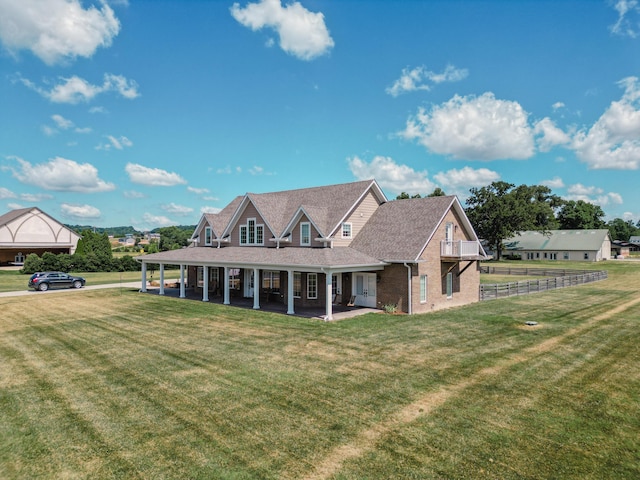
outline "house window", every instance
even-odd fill
[[[214,289],[218,287],[219,281],[219,268],[215,267],[209,269],[210,283],[210,287],[211,285]]]
[[[201,288],[204,286],[203,267],[197,267],[197,276],[196,274],[197,280],[197,286]]]
[[[426,303],[427,301],[427,275],[421,275],[420,278],[420,302],[422,303]]]
[[[563,259],[565,260],[569,260],[569,252],[564,252],[563,255]]]
[[[262,288],[267,289],[271,291],[280,292],[280,272],[276,271],[263,271]]]
[[[210,245],[212,244],[212,231],[211,227],[205,227],[205,245],[209,246]]]
[[[239,225],[240,245],[264,245],[264,226],[256,223],[256,219],[248,219],[246,225]]]
[[[229,269],[229,289],[232,290],[240,290],[240,269],[235,268],[233,269]]]
[[[589,260],[589,254],[590,253],[586,252],[584,254],[584,260]]]
[[[294,298],[300,298],[301,296],[301,273],[299,272],[294,272],[293,277],[293,294]]]
[[[304,246],[308,246],[311,244],[310,223],[306,222],[304,222],[300,224],[300,245]]]
[[[549,258],[552,260],[557,260],[557,253],[555,252],[549,254]]]
[[[452,298],[453,294],[453,272],[448,272],[446,278],[446,288],[447,298]]]
[[[342,226],[342,238],[351,238],[352,236],[352,224],[350,223],[343,223]]]
[[[309,273],[307,276],[307,299],[317,299],[318,295],[317,273]]]

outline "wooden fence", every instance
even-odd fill
[[[606,271],[596,271],[561,269],[528,268],[522,267],[504,267],[482,266],[480,273],[504,275],[537,276],[546,277],[541,279],[494,284],[480,284],[480,300],[489,300],[518,295],[524,295],[549,290],[574,286],[606,279],[608,276]]]

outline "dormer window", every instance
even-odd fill
[[[212,245],[212,228],[210,227],[205,227],[204,236],[204,243],[207,247],[208,246]]]
[[[342,238],[352,238],[352,224],[346,222],[342,224]]]
[[[256,223],[256,218],[247,219],[247,223],[244,225],[240,225],[239,229],[240,237],[240,245],[264,245],[264,225]]]
[[[300,225],[300,245],[303,246],[310,246],[311,244],[311,232],[310,223],[308,222],[302,222]]]

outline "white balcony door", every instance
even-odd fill
[[[446,224],[445,233],[445,255],[452,255],[453,253],[453,239],[454,227],[453,223],[448,223]]]
[[[376,308],[376,273],[355,273],[353,279],[353,291],[355,294],[355,305]]]
[[[252,269],[244,269],[244,297],[249,298],[254,297],[254,273]]]

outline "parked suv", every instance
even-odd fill
[[[61,272],[37,272],[30,277],[28,284],[29,287],[40,291],[45,291],[51,288],[80,288],[85,285],[85,279],[82,277],[74,276]]]

